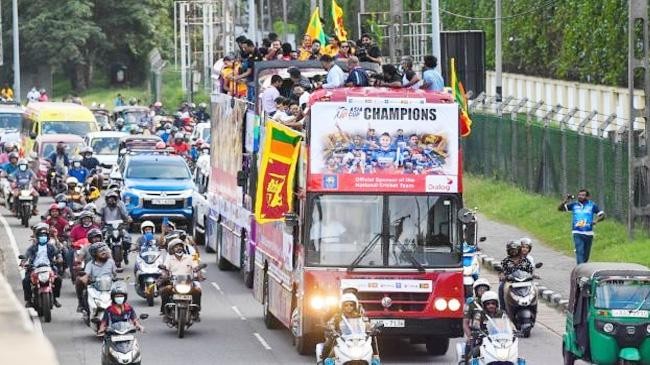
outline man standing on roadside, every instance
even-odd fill
[[[593,240],[593,227],[605,218],[605,213],[594,202],[590,200],[590,195],[589,191],[585,189],[581,189],[578,193],[577,197],[577,201],[570,201],[575,198],[569,194],[559,205],[558,210],[572,212],[572,231],[575,248],[577,265],[587,262],[589,258]]]

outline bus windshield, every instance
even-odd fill
[[[310,200],[310,223],[306,251],[307,265],[324,266],[385,267],[410,268],[445,267],[459,265],[460,257],[458,245],[452,244],[458,241],[458,227],[456,221],[457,199],[451,195],[429,195],[425,196],[393,195],[380,196],[360,195],[319,195]]]
[[[78,135],[84,137],[88,133],[96,131],[95,124],[90,122],[70,121],[49,121],[43,122],[42,129],[42,134],[71,134]]]
[[[22,122],[22,117],[20,113],[0,113],[0,129],[9,129],[20,130]]]

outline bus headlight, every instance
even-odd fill
[[[453,311],[457,311],[461,308],[461,304],[459,300],[454,298],[453,298],[448,301],[448,306],[449,310]]]
[[[442,311],[446,310],[448,305],[447,301],[443,298],[437,298],[434,302],[434,306],[437,311]]]
[[[326,296],[316,295],[311,298],[310,303],[311,308],[315,310],[329,309],[337,305],[338,301],[336,296]]]

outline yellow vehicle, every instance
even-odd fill
[[[83,137],[90,132],[95,132],[99,130],[98,125],[94,116],[90,110],[84,106],[72,103],[54,102],[33,102],[28,104],[24,113],[21,134],[23,145],[26,151],[30,151],[34,140],[38,136],[46,134],[73,134]]]

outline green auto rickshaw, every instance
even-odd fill
[[[622,263],[585,263],[574,268],[571,275],[569,306],[566,318],[566,332],[563,337],[563,352],[564,364],[573,365],[578,358],[599,365],[643,364],[650,365],[650,269],[642,265]]]

